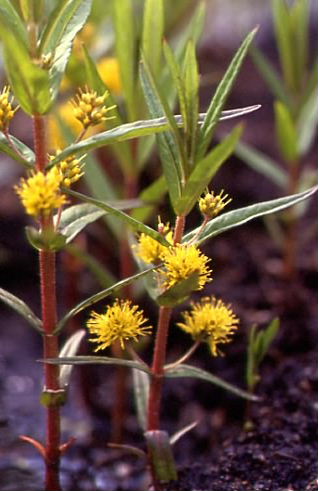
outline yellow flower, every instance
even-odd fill
[[[90,318],[87,322],[87,326],[90,333],[95,335],[96,337],[89,340],[100,345],[94,351],[98,351],[107,347],[119,340],[122,350],[125,346],[125,341],[130,339],[137,340],[137,336],[149,334],[152,328],[151,326],[144,326],[148,319],[144,318],[142,310],[139,310],[137,305],[131,305],[131,301],[127,300],[121,300],[117,299],[112,306],[109,306],[105,314],[99,314],[93,311]]]
[[[147,263],[157,264],[161,261],[162,255],[165,251],[168,248],[146,234],[142,233],[139,237],[137,246],[135,246],[137,255],[144,261]],[[162,234],[171,245],[173,244],[173,233],[170,229],[169,224],[165,225],[161,223],[159,218],[158,231]]]
[[[195,340],[201,339],[209,344],[212,355],[216,356],[222,354],[217,345],[231,342],[231,336],[238,326],[239,320],[233,312],[230,305],[225,305],[222,300],[218,300],[214,297],[205,297],[199,302],[191,304],[192,312],[183,312],[184,322],[176,324],[186,332],[192,335]]]
[[[231,198],[227,200],[228,194],[223,195],[224,191],[223,189],[218,195],[215,195],[213,191],[205,194],[205,196],[200,198],[199,203],[199,207],[202,214],[207,217],[213,218],[219,214],[224,208],[228,204],[233,200]]]
[[[113,117],[107,115],[107,113],[116,107],[115,105],[108,107],[105,106],[105,102],[108,96],[109,96],[109,92],[107,91],[102,95],[98,96],[96,91],[87,88],[84,90],[80,89],[78,94],[76,96],[71,102],[72,102],[74,110],[74,115],[76,118],[82,125],[84,129],[87,129],[88,127],[97,125],[106,120],[113,119]]]
[[[56,165],[45,174],[41,171],[35,172],[27,179],[22,178],[19,186],[15,186],[15,191],[19,196],[26,211],[30,215],[37,218],[41,216],[49,216],[54,210],[59,208],[67,202],[66,196],[61,193],[60,186],[63,179]]]
[[[14,110],[12,107],[13,97],[9,101],[10,92],[10,88],[7,86],[5,86],[0,94],[0,131],[4,132],[8,130],[9,124],[18,108],[17,106]]]
[[[66,101],[68,102],[63,103],[58,107],[56,116],[53,114],[49,116],[48,128],[49,144],[49,149],[53,151],[58,148],[64,148],[67,144],[60,127],[59,119],[71,130],[72,134],[77,135],[82,131],[82,124],[76,118],[74,114],[74,109],[70,101]],[[96,133],[105,127],[102,125],[92,127],[87,129],[86,137],[89,137]]]
[[[70,156],[58,163],[57,167],[62,177],[61,185],[69,187],[74,183],[78,181],[84,174],[83,169],[84,165],[81,161],[85,156],[84,154],[80,159],[76,159],[74,156]],[[56,153],[57,156],[60,152],[59,150]],[[54,155],[49,158],[54,159]]]
[[[113,57],[103,57],[97,64],[97,68],[101,78],[106,85],[113,94],[119,95],[122,91],[122,85],[120,75],[120,71],[119,64],[117,58]]]
[[[206,264],[211,260],[206,256],[194,245],[187,245],[177,244],[176,246],[165,248],[161,255],[161,258],[164,263],[164,269],[159,270],[165,277],[164,287],[169,288],[197,273],[198,275],[198,285],[197,290],[201,290],[207,282],[213,281],[210,277],[211,271]]]

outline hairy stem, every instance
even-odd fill
[[[41,303],[43,327],[44,332],[43,341],[44,358],[54,358],[58,357],[58,340],[57,336],[53,334],[57,322],[56,303],[56,284],[55,253],[47,250],[41,250],[39,253],[40,275]],[[47,409],[45,460],[46,469],[45,474],[45,489],[48,491],[60,491],[59,475],[60,453],[60,412],[58,406],[49,403]],[[38,115],[34,115],[33,119],[34,139],[34,146],[36,158],[36,170],[44,172],[48,161],[47,152],[46,126],[45,117]],[[44,371],[45,386],[44,389],[49,395],[59,390],[59,367],[56,365],[45,364]],[[53,227],[53,219],[50,215],[49,217],[42,217],[40,221],[41,229],[44,230]]]
[[[154,353],[152,367],[152,378],[150,386],[150,390],[148,408],[148,431],[160,429],[160,409],[162,394],[163,378],[164,366],[166,358],[166,353],[169,325],[173,308],[167,307],[160,307],[156,339],[155,342]],[[182,239],[185,223],[185,216],[178,216],[176,220],[174,235],[174,244],[180,243]]]

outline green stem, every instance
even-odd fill
[[[53,334],[57,322],[56,295],[56,286],[55,253],[50,251],[42,250],[39,253],[40,275],[41,303],[43,328],[44,332],[43,341],[43,346],[44,358],[57,358],[59,353],[57,336]],[[60,449],[60,411],[58,406],[48,404],[47,411],[45,461],[45,489],[48,491],[58,491],[61,489],[59,481]],[[33,119],[34,139],[34,144],[36,159],[36,169],[44,173],[48,159],[46,147],[46,122],[44,117],[39,115],[34,115]],[[49,393],[53,393],[59,390],[59,369],[57,365],[44,364],[44,372],[45,386],[44,390]],[[53,218],[50,216],[40,218],[41,229],[44,230],[53,227]]]

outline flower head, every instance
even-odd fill
[[[167,248],[167,247],[162,244],[148,235],[143,233],[141,233],[138,240],[138,244],[139,245],[135,246],[137,255],[144,261],[147,263],[158,264],[161,260],[162,256]],[[173,233],[171,229],[169,224],[163,224],[159,217],[158,229],[159,233],[161,233],[172,246],[173,243]]]
[[[186,332],[192,335],[195,340],[201,339],[207,342],[211,349],[211,353],[215,356],[222,354],[217,345],[230,342],[232,334],[238,327],[239,320],[233,312],[230,305],[225,305],[222,300],[218,300],[214,297],[205,297],[199,302],[191,304],[192,312],[183,312],[184,322],[176,324]]]
[[[177,244],[176,246],[170,247],[165,247],[161,255],[164,265],[164,269],[159,270],[165,278],[164,287],[168,288],[172,287],[178,283],[187,279],[196,273],[198,274],[198,285],[197,290],[201,290],[207,282],[212,281],[210,275],[212,271],[207,265],[210,259],[206,256],[194,245],[187,245]]]
[[[19,196],[26,211],[30,215],[35,217],[44,216],[49,216],[54,210],[59,208],[67,202],[66,196],[61,193],[60,186],[63,179],[56,165],[45,174],[40,171],[32,173],[30,177],[27,179],[22,178],[19,186],[15,186],[15,191]]]
[[[0,94],[0,131],[4,132],[8,129],[10,122],[14,116],[15,112],[16,112],[18,108],[17,106],[14,110],[12,107],[13,98],[12,96],[10,101],[9,99],[10,95],[10,88],[7,86],[5,86]]]
[[[205,196],[201,197],[199,201],[199,206],[201,213],[205,216],[209,218],[213,218],[219,214],[227,204],[228,204],[233,200],[228,198],[228,194],[223,195],[224,191],[223,190],[216,196],[213,191],[205,194]]]
[[[91,126],[94,126],[108,119],[113,119],[113,116],[107,116],[107,113],[116,107],[115,105],[108,107],[105,106],[105,102],[109,94],[107,90],[103,95],[98,96],[96,91],[87,88],[84,90],[80,89],[78,94],[71,102],[73,106],[74,110],[74,115],[78,121],[82,124],[83,128],[86,129]]]
[[[124,349],[126,340],[132,339],[136,341],[138,336],[148,334],[152,328],[151,326],[144,326],[148,319],[144,318],[142,310],[139,310],[137,305],[131,305],[131,301],[117,299],[112,306],[109,306],[105,314],[99,314],[93,311],[90,318],[87,322],[87,326],[90,333],[95,335],[96,337],[89,340],[100,345],[94,351],[98,351],[107,347],[114,343],[115,341],[119,341],[122,348]]]
[[[61,185],[66,186],[64,187],[69,187],[80,179],[84,174],[83,169],[84,165],[81,161],[85,158],[85,155],[78,159],[71,155],[57,164],[57,167],[60,173],[62,178]],[[61,152],[57,150],[56,155],[57,155]],[[49,158],[54,159],[54,155]]]

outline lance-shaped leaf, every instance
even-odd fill
[[[197,163],[189,178],[183,190],[181,198],[175,203],[175,209],[178,215],[188,214],[195,205],[199,197],[208,185],[213,177],[221,166],[231,154],[233,152],[242,132],[242,127],[236,127],[230,135],[228,136],[211,151],[207,156]]]
[[[106,211],[96,207],[95,205],[87,204],[78,204],[80,205],[75,205],[68,208],[63,211],[59,222],[59,231],[66,239],[66,244],[70,243],[88,224],[92,223],[107,213]],[[142,205],[141,201],[137,199],[133,200],[119,200],[111,203],[115,209],[131,209]]]
[[[83,328],[74,333],[64,344],[60,352],[59,357],[63,358],[68,357],[74,356],[76,353],[83,338],[84,338],[86,332]],[[66,388],[69,384],[71,373],[72,373],[73,365],[61,365],[60,369],[59,380],[61,388]]]
[[[158,84],[151,72],[146,60],[140,64],[140,79],[150,115],[154,118],[165,116],[167,120],[170,131],[157,136],[158,147],[162,165],[168,186],[169,193],[172,205],[174,204],[181,194],[182,186],[184,179],[185,170],[183,166],[184,161],[182,144],[177,124],[169,106],[167,99],[160,89]]]
[[[1,131],[0,133],[0,152],[6,153],[9,156],[23,165],[24,167],[32,169],[34,165],[35,158],[34,153],[29,147],[15,137],[11,135],[9,137],[12,142],[11,146],[8,140]],[[17,150],[16,152],[15,147]]]
[[[18,313],[35,329],[41,333],[43,333],[41,320],[37,317],[26,303],[14,295],[4,289],[0,288],[0,298],[3,302],[14,310]]]
[[[4,56],[7,75],[15,96],[23,109],[28,115],[37,114],[45,114],[50,108],[53,102],[52,95],[50,91],[50,84],[48,71],[41,68],[32,60],[25,44],[10,31],[4,23],[2,24],[3,19],[0,20],[1,36],[4,43]]]
[[[128,117],[130,121],[136,119],[137,112],[136,95],[136,60],[137,52],[136,45],[137,39],[134,16],[133,3],[131,0],[117,0],[113,2],[114,16],[115,43],[116,51],[116,56],[119,62],[120,74],[127,107]]]
[[[81,302],[67,313],[59,322],[54,332],[56,333],[60,331],[70,319],[85,309],[92,306],[96,303],[126,286],[135,281],[146,275],[150,272],[156,268],[153,267],[124,279],[116,283],[110,287],[103,290],[95,294]]]
[[[176,481],[178,477],[176,466],[173,455],[170,441],[168,433],[166,431],[156,430],[149,430],[151,431],[146,431],[144,435],[147,442],[148,454],[155,480],[160,483],[167,483],[171,481]]]
[[[291,114],[288,108],[280,101],[276,101],[274,105],[276,133],[277,139],[281,153],[286,161],[291,164],[291,165],[297,161],[299,153],[298,146],[298,137],[296,125],[292,118]]]
[[[90,150],[120,142],[165,131],[169,129],[168,123],[165,117],[153,119],[137,121],[133,123],[128,123],[98,134],[77,143],[70,145],[61,152],[53,159],[48,167],[49,168],[60,162],[62,160],[71,155],[76,155],[80,153],[84,153]],[[232,110],[223,111],[220,120],[225,120],[230,119],[244,115],[254,111],[260,108],[260,104]],[[174,117],[178,125],[183,126],[182,116],[176,114]],[[199,114],[199,125],[205,119],[206,113]]]
[[[163,0],[146,0],[144,10],[142,40],[142,51],[145,58],[149,63],[154,76],[159,76],[162,68],[161,63],[162,45],[162,41],[164,33],[164,9]]]
[[[4,23],[16,39],[18,39],[27,46],[28,43],[28,36],[26,28],[20,17],[18,13],[12,4],[12,0],[0,0],[0,26]]]
[[[278,186],[283,189],[286,189],[288,182],[288,176],[286,172],[280,167],[278,163],[273,160],[267,155],[259,151],[247,144],[242,142],[238,142],[236,146],[235,153],[238,157],[250,167],[263,175],[268,178]]]
[[[284,84],[279,75],[274,68],[271,63],[263,53],[259,49],[252,45],[250,49],[250,53],[253,60],[261,75],[276,98],[284,102],[288,106],[290,106],[290,97],[288,91],[285,89]]]
[[[228,95],[239,72],[239,70],[247,53],[249,47],[256,33],[257,29],[254,29],[245,39],[238,50],[228,68],[223,78],[219,84],[208,109],[206,118],[200,131],[198,148],[196,155],[196,160],[200,160],[204,156],[213,135],[213,133],[220,116]]]
[[[318,88],[317,82],[314,88],[308,97],[307,101],[303,105],[300,111],[300,113],[297,126],[298,126],[298,135],[299,151],[302,156],[308,152],[312,145],[317,134],[318,120],[318,100],[317,96]],[[316,67],[316,72],[318,75],[318,67]]]
[[[62,365],[85,365],[89,364],[104,365],[108,365],[123,366],[129,368],[134,368],[142,371],[151,376],[151,372],[149,368],[146,364],[135,361],[118,358],[109,357],[103,356],[74,356],[72,357],[64,357],[43,359],[39,361],[51,364]]]
[[[168,241],[158,232],[150,227],[146,225],[120,210],[115,208],[106,202],[94,199],[82,194],[68,189],[64,189],[64,192],[80,200],[93,205],[116,217],[126,224],[130,226],[135,232],[144,233],[148,235],[162,244],[166,246],[170,245]]]
[[[235,386],[212,374],[200,368],[193,366],[185,364],[181,364],[173,368],[169,368],[165,370],[165,377],[173,378],[186,377],[196,378],[207,381],[224,389],[238,396],[246,399],[255,401],[259,400],[259,398]]]
[[[275,213],[298,203],[308,198],[317,192],[318,187],[316,186],[303,192],[288,196],[255,204],[225,213],[209,222],[203,232],[199,234],[200,228],[197,228],[184,236],[183,242],[190,241],[193,237],[197,236],[196,243],[201,244],[207,240],[235,227],[239,226],[253,219],[264,216],[268,214]]]
[[[71,52],[72,42],[78,32],[83,26],[91,10],[92,0],[70,0],[63,2],[59,2],[51,14],[45,28],[40,41],[39,52],[42,54],[53,54],[53,64],[50,71],[52,91],[53,98],[55,98]]]
[[[146,431],[147,427],[147,415],[149,392],[149,385],[150,387],[149,376],[144,372],[136,369],[132,369],[133,383],[134,398],[136,407],[138,422],[143,431]]]

